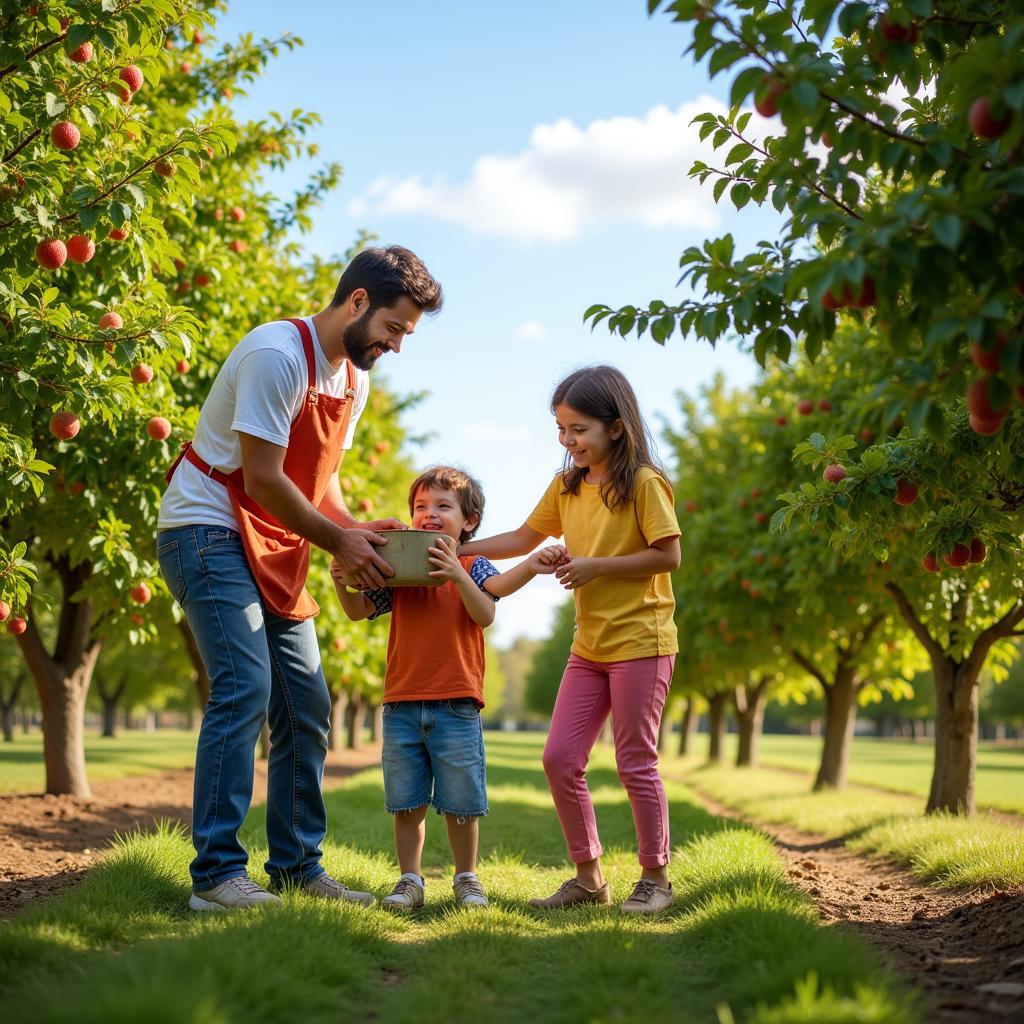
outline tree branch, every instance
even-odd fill
[[[945,657],[945,652],[941,646],[932,636],[917,614],[903,590],[896,583],[886,582],[885,588],[893,598],[902,616],[913,633],[932,658],[939,659]]]
[[[793,660],[808,673],[818,680],[821,685],[827,690],[830,685],[823,672],[819,669],[811,662],[797,649],[793,648],[789,653]]]

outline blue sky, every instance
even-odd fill
[[[517,527],[527,516],[561,461],[548,401],[555,382],[580,365],[607,361],[626,372],[657,435],[662,420],[677,421],[678,391],[692,394],[718,370],[738,385],[754,379],[754,359],[731,348],[673,339],[664,349],[647,340],[617,340],[582,325],[582,312],[593,302],[622,303],[677,298],[678,258],[684,247],[730,230],[743,248],[778,231],[774,211],[714,206],[709,192],[688,181],[689,166],[703,152],[688,121],[699,112],[721,106],[729,81],[710,81],[683,56],[690,28],[647,16],[645,0],[566,0],[496,5],[471,2],[293,3],[236,0],[218,24],[216,40],[294,33],[306,45],[280,57],[234,106],[243,118],[303,108],[324,119],[314,134],[324,160],[337,160],[346,167],[342,186],[321,209],[307,247],[325,256],[344,251],[361,227],[418,252],[445,288],[446,308],[375,371],[399,392],[426,390],[431,394],[406,420],[412,432],[434,434],[416,461],[460,463],[482,481],[488,501],[481,535]],[[501,645],[519,633],[544,637],[563,591],[545,578],[502,602],[492,636]],[[272,181],[279,193],[299,186],[310,167],[298,165]]]

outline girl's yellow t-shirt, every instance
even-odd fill
[[[569,556],[606,557],[632,554],[648,548],[654,541],[680,535],[670,484],[654,470],[646,466],[637,473],[634,499],[612,512],[603,502],[598,485],[581,482],[578,494],[565,494],[561,473],[557,474],[527,521],[528,527],[552,537],[563,537]],[[673,654],[678,650],[677,633],[673,617],[675,604],[668,572],[646,577],[599,577],[573,592],[576,608],[576,631],[571,651],[591,661],[606,662]]]

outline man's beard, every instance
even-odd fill
[[[371,370],[375,364],[379,355],[372,350],[378,345],[370,339],[368,323],[371,313],[367,311],[361,318],[346,326],[343,333],[343,340],[347,357],[356,368],[365,371]]]

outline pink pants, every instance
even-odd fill
[[[630,800],[639,848],[639,863],[645,867],[659,867],[669,862],[669,827],[666,795],[658,770],[657,742],[660,722],[672,675],[675,656],[658,656],[614,662],[593,662],[571,653],[558,693],[543,756],[544,768],[570,856],[575,863],[591,860],[602,854],[593,805],[585,778],[589,755],[610,713],[612,715],[617,772]]]

